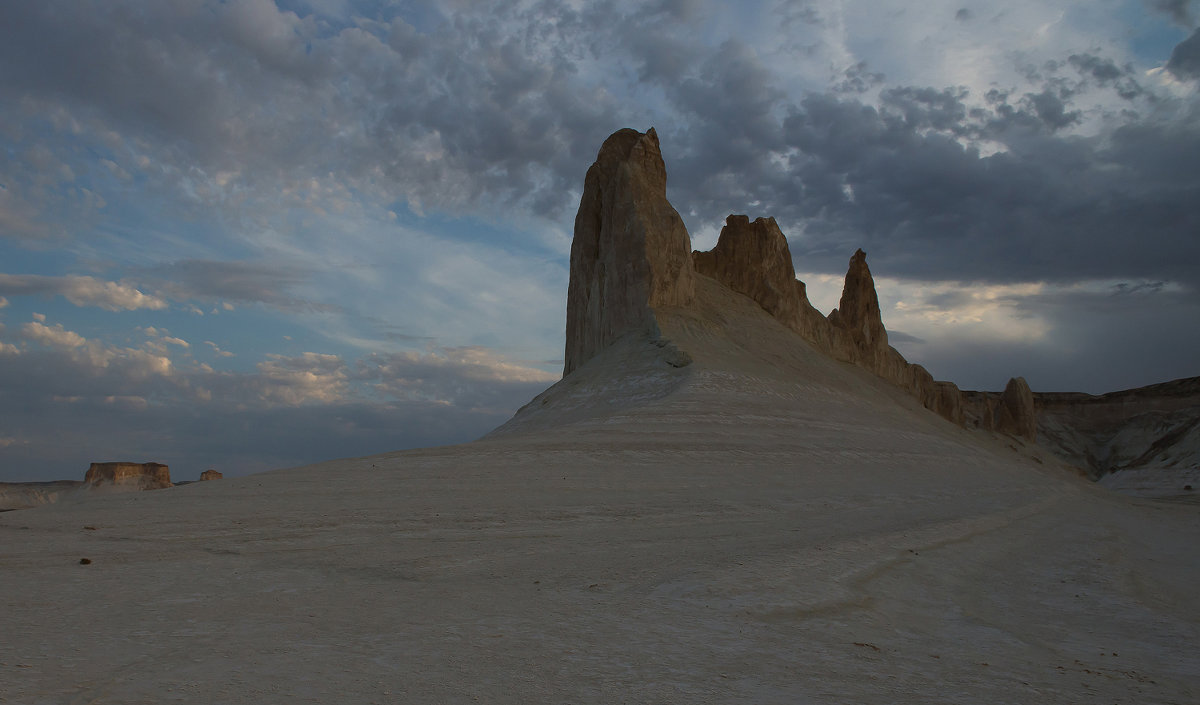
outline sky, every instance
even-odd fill
[[[668,171],[668,196],[685,220],[697,249],[711,249],[726,215],[774,216],[789,240],[798,276],[824,313],[836,305],[849,256],[866,250],[893,345],[936,375],[970,389],[1002,389],[1009,377],[1023,375],[1035,391],[1108,391],[1200,374],[1200,7],[1194,0],[782,0],[775,2],[519,0],[499,2],[346,0],[42,0],[0,3],[0,482],[82,478],[90,461],[164,461],[180,481],[211,467],[233,476],[321,460],[472,440],[493,428],[561,375],[570,242],[584,175],[605,137],[620,128],[657,129]]]

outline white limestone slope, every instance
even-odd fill
[[[0,514],[0,702],[25,703],[472,703],[1187,703],[1200,701],[1200,516],[1196,507],[1121,497],[1071,475],[1039,448],[953,426],[874,375],[819,355],[749,301],[698,277],[699,307],[658,313],[661,332],[677,349],[631,338],[604,352],[538,399],[503,430],[477,443],[337,461],[231,480]]]

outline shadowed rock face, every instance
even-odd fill
[[[141,484],[143,489],[158,489],[172,486],[168,465],[155,463],[103,462],[101,463],[92,463],[85,476],[85,482],[94,485],[105,483],[118,484]]]
[[[620,337],[633,333],[655,337],[659,334],[652,307],[688,305],[694,297],[690,239],[681,217],[666,199],[666,172],[654,129],[644,134],[625,128],[611,135],[602,145],[595,163],[589,168],[575,223],[568,293],[566,343],[564,374],[569,374]]]
[[[1037,434],[1037,425],[1033,394],[1024,377],[1017,377],[1010,380],[1001,396],[995,419],[995,429],[1001,432],[1035,441]]]
[[[851,258],[838,308],[830,312],[828,319],[832,325],[847,331],[864,359],[880,359],[889,347],[887,334],[881,319],[881,312],[872,276],[866,262],[866,253],[859,248]]]
[[[715,279],[735,291],[751,298],[778,320],[792,324],[799,315],[799,302],[795,286],[796,278],[787,241],[773,218],[759,218],[752,222],[744,215],[729,215],[713,251],[692,253],[696,272]]]

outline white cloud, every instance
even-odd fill
[[[209,345],[215,355],[226,358],[235,356],[235,354],[231,352],[223,350],[215,343],[211,341],[204,341],[206,345]]]
[[[107,345],[101,342],[87,339],[74,331],[66,330],[61,324],[47,325],[37,320],[23,325],[21,331],[25,338],[57,350],[68,352],[74,363],[89,368],[94,372],[109,370],[125,378],[137,380],[153,377],[170,377],[173,372],[173,365],[169,357],[162,351],[148,351]]]
[[[477,410],[513,409],[526,401],[543,388],[559,379],[560,375],[510,360],[492,350],[479,346],[452,348],[437,348],[424,353],[410,352],[371,355],[360,361],[354,377],[371,383],[379,394],[391,399],[432,401]]]
[[[0,355],[16,355],[20,354],[20,350],[15,345],[1,341],[0,342]]]
[[[61,324],[56,324],[52,326],[48,326],[36,321],[23,324],[21,331],[26,338],[50,347],[68,349],[80,348],[89,342],[82,336],[72,331],[65,330]]]
[[[63,276],[27,275],[0,274],[0,290],[10,295],[61,295],[76,306],[94,306],[111,311],[134,310],[140,309],[161,310],[167,308],[168,304],[164,299],[143,293],[133,286],[124,283],[99,280],[89,276],[67,275]]]
[[[255,380],[260,398],[265,401],[290,406],[296,406],[308,403],[334,403],[344,400],[348,390],[346,365],[339,356],[335,355],[306,352],[297,357],[272,354],[264,361],[257,364],[258,375]]]

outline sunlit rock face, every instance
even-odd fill
[[[653,308],[686,306],[694,296],[690,239],[681,217],[666,199],[666,171],[654,129],[644,134],[626,128],[611,135],[602,145],[595,163],[589,168],[575,224],[568,294],[564,374],[569,374],[597,353],[626,334],[659,335]]]
[[[139,485],[141,489],[160,489],[172,486],[168,466],[160,463],[102,462],[91,464],[85,476],[85,482],[92,485],[110,484],[121,485]]]

